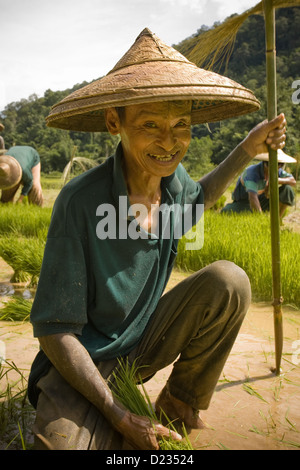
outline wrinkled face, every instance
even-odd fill
[[[133,105],[125,107],[125,115],[121,120],[113,107],[107,113],[107,126],[110,132],[115,134],[119,133],[121,137],[125,160],[127,170],[139,170],[158,177],[168,176],[173,173],[187,151],[191,138],[191,102],[187,101],[170,101],[137,105]],[[115,118],[114,124],[115,128],[114,133],[109,126],[109,121]]]

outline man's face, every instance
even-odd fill
[[[125,107],[125,118],[120,121],[119,128],[127,171],[142,171],[154,176],[161,177],[168,176],[174,172],[176,168],[183,158],[188,148],[191,138],[191,102],[187,101],[173,101],[171,102],[163,102],[135,105]]]

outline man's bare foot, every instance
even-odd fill
[[[199,416],[199,412],[180,400],[171,395],[168,388],[167,384],[162,390],[159,395],[156,401],[155,406],[157,416],[162,420],[164,419],[164,413],[172,423],[178,432],[183,433],[182,426],[184,424],[186,430],[189,434],[192,429],[201,429],[205,428],[205,425]]]

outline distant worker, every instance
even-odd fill
[[[4,152],[2,152],[5,148],[5,146],[3,137],[0,134],[0,155]],[[1,133],[4,129],[4,126],[1,122],[0,124],[0,131]]]
[[[221,212],[224,213],[233,212],[238,213],[246,211],[261,212],[269,211],[269,187],[268,154],[260,154],[255,158],[262,161],[245,169],[239,178],[232,194],[233,202],[226,205]],[[284,170],[285,163],[293,163],[297,160],[285,154],[282,150],[278,150],[278,181],[279,187],[279,209],[280,217],[282,218],[288,206],[294,206],[295,196],[292,186],[296,186],[296,181],[292,174],[288,173]]]
[[[43,201],[43,197],[40,179],[41,168],[40,157],[37,151],[33,148],[29,146],[15,146],[10,148],[4,154],[0,154],[0,189],[2,190],[1,201],[2,203],[13,202],[15,196],[20,186],[23,186],[17,202],[22,202],[25,196],[28,196],[28,202],[42,207]]]

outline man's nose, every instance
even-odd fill
[[[173,150],[176,143],[176,138],[175,138],[173,130],[169,128],[162,130],[159,137],[159,144],[164,150],[169,151]]]

